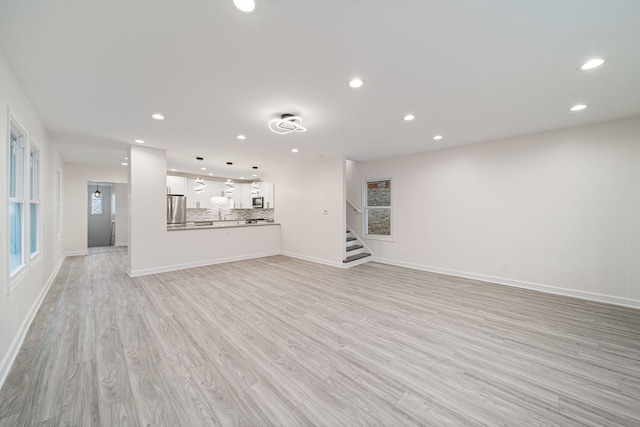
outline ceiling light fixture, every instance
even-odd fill
[[[595,58],[588,61],[581,66],[581,70],[588,70],[599,67],[600,66],[605,62],[604,60],[599,58]]]
[[[164,120],[164,116],[163,115],[158,113],[154,113],[151,117],[155,119],[156,120]]]
[[[443,136],[441,135],[436,135],[432,138],[435,140],[439,140],[443,139]]]
[[[287,134],[293,132],[306,132],[307,129],[302,126],[302,117],[290,114],[282,114],[280,119],[273,119],[268,122],[268,126],[274,133],[281,134]]]
[[[196,178],[194,184],[194,192],[198,194],[199,194],[203,193],[206,187],[205,181],[201,178]]]
[[[252,174],[253,177],[257,177],[259,175],[255,174]]]
[[[236,8],[243,12],[248,13],[249,13],[255,10],[256,5],[254,0],[233,0],[233,2]]]
[[[214,174],[213,173],[209,173],[209,176],[213,176]]]
[[[206,171],[208,169],[205,167],[201,167],[202,172],[203,171]]]
[[[570,108],[570,110],[574,112],[583,110],[587,108],[587,105],[583,104],[577,104]]]
[[[174,171],[175,173],[176,169],[175,168],[171,168],[170,171]]]
[[[146,141],[140,139],[136,139],[135,142],[138,143],[142,144]]]
[[[122,162],[121,165],[124,166],[128,166],[128,163],[126,162]]]
[[[95,198],[99,198],[101,197],[101,193],[98,188],[98,182],[96,182],[96,190],[93,194]]]
[[[293,153],[297,153],[300,151],[296,148],[294,148],[290,151]]]
[[[415,116],[412,114],[408,114],[404,116],[404,120],[407,121],[411,121],[415,119]]]
[[[238,179],[243,179],[244,181],[245,177],[243,176],[242,176]]]
[[[237,139],[240,140],[246,140],[246,136],[241,134],[237,136]]]
[[[359,88],[363,86],[363,82],[362,80],[358,78],[354,78],[349,82],[349,86],[352,88]]]

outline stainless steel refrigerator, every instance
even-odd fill
[[[169,194],[167,197],[167,224],[186,224],[186,197],[183,195],[173,195]]]

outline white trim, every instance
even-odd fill
[[[46,296],[66,257],[63,255],[60,259],[37,298],[20,327],[10,346],[8,351],[0,364],[0,389],[1,389],[6,379],[22,345],[33,320]]]
[[[269,252],[266,252],[240,256],[234,257],[221,258],[210,260],[199,261],[190,263],[179,264],[154,268],[135,270],[127,270],[128,277],[135,277],[167,272],[191,268],[201,267],[211,265],[237,261],[239,261],[267,257],[281,254],[281,251],[273,251]]]
[[[81,256],[88,255],[88,249],[84,249],[86,250],[82,250],[65,252],[65,256],[69,257],[72,256]]]
[[[550,294],[560,295],[577,298],[585,300],[611,304],[633,308],[640,309],[640,300],[571,289],[554,286],[487,275],[466,272],[442,268],[410,263],[379,258],[373,258],[374,262],[441,274],[449,276],[461,277],[485,282],[538,291]]]
[[[345,268],[343,261],[337,262],[333,261],[319,258],[312,257],[304,255],[288,252],[283,251],[281,254],[289,257],[321,264],[339,268]]]
[[[393,218],[395,194],[393,180],[392,176],[377,178],[362,178],[362,195],[364,202],[362,212],[363,212],[362,219],[362,230],[363,234],[362,239],[367,239],[387,241],[394,241],[394,222]],[[367,234],[368,227],[367,224],[367,210],[371,208],[374,209],[381,209],[385,208],[390,210],[390,235],[383,235]],[[369,206],[368,201],[368,182],[374,182],[377,181],[390,181],[391,185],[391,189],[390,206],[387,207],[383,206]]]

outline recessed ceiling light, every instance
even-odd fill
[[[128,163],[126,162],[122,162],[121,165],[126,166],[128,166]]]
[[[162,114],[156,113],[151,116],[151,117],[157,120],[164,120],[164,116]]]
[[[200,168],[202,171],[206,171],[208,169],[206,167],[202,167]]]
[[[234,5],[241,11],[247,13],[254,11],[256,5],[254,0],[233,0]]]
[[[605,62],[603,59],[595,58],[597,59],[592,59],[583,64],[581,67],[582,70],[588,70],[599,67],[600,66]]]
[[[228,182],[229,182],[233,181],[230,179],[225,180]]]
[[[245,179],[245,177],[241,176],[240,179]]]
[[[237,139],[240,140],[245,140],[246,138],[246,136],[241,134],[237,136]]]
[[[146,141],[140,139],[136,139],[135,142],[138,143],[142,144]]]
[[[251,175],[254,177],[255,177],[259,176],[256,174]]]
[[[352,88],[359,88],[363,86],[363,82],[361,79],[355,78],[349,82],[349,86]]]
[[[213,173],[209,173],[209,176],[213,176],[214,174]]]
[[[176,169],[175,168],[171,168],[170,171],[176,171]]]
[[[583,104],[577,104],[570,108],[570,110],[576,112],[574,111],[579,111],[583,110],[587,108],[587,105]]]
[[[432,138],[435,140],[439,140],[443,139],[443,136],[441,135],[436,135]]]
[[[300,151],[296,148],[294,148],[290,151],[293,153],[296,153]]]
[[[412,114],[408,114],[404,116],[404,120],[407,121],[411,121],[415,119],[415,116]]]

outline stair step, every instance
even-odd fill
[[[356,238],[352,237],[347,237],[346,240],[348,242],[357,240]]]
[[[359,254],[353,255],[348,257],[344,260],[343,261],[344,263],[348,263],[359,259],[367,257],[371,255],[370,253],[361,253]]]
[[[361,245],[351,245],[353,246],[348,246],[346,249],[347,251],[351,251],[363,248],[365,246]]]

